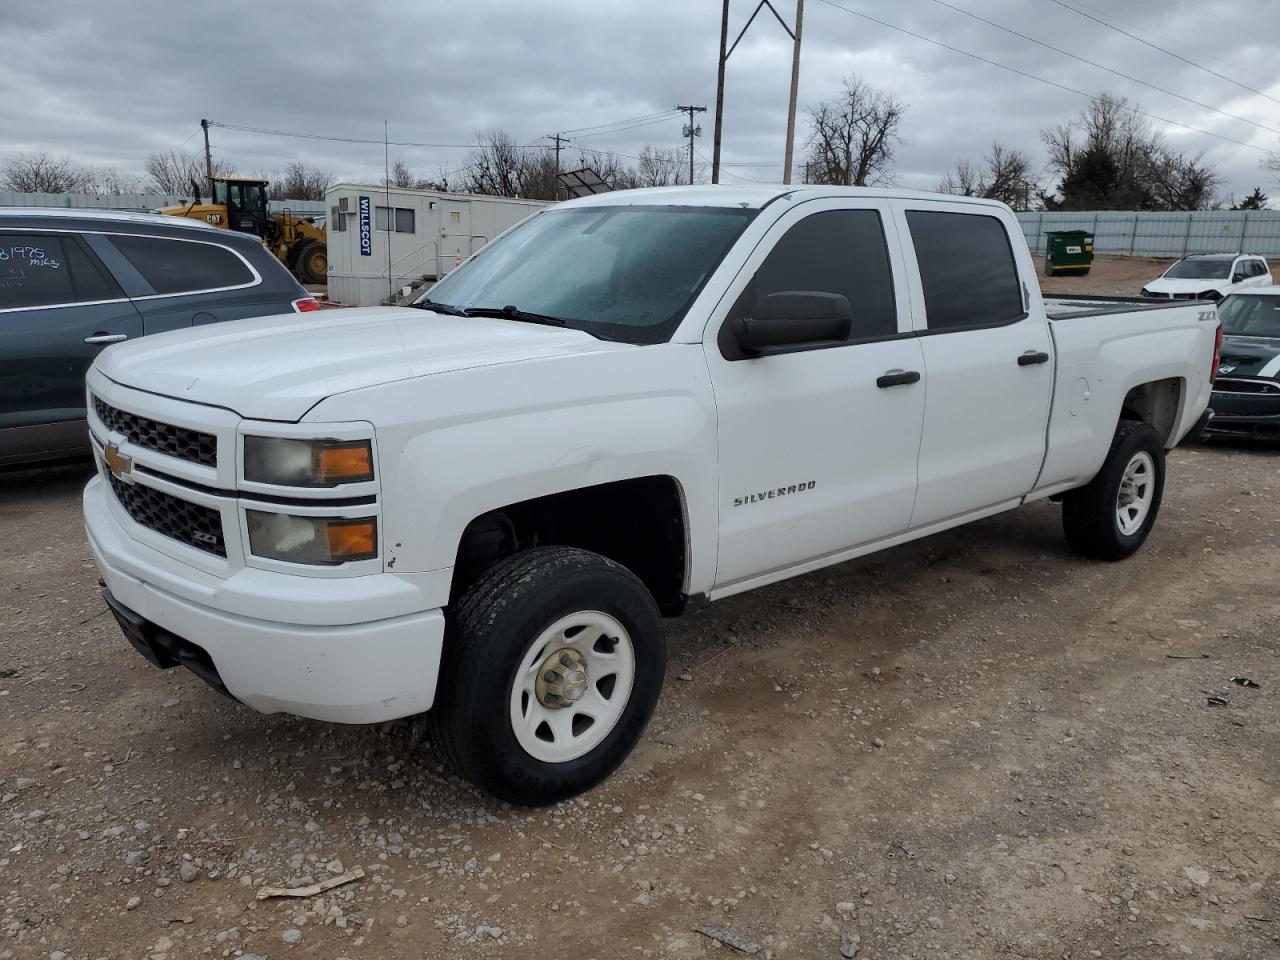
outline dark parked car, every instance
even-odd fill
[[[5,207],[0,210],[0,466],[55,458],[88,451],[84,377],[96,354],[108,344],[158,332],[249,317],[318,309],[318,304],[256,238],[181,218],[119,212]]]
[[[1210,403],[1215,415],[1205,428],[1205,436],[1241,436],[1280,439],[1280,287],[1272,286],[1239,291],[1224,299],[1217,309],[1224,335],[1219,368]]]

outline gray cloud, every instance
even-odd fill
[[[72,154],[84,162],[139,171],[148,151],[173,147],[199,148],[199,117],[282,130],[379,139],[385,117],[393,139],[468,144],[480,127],[499,126],[530,143],[550,132],[652,113],[680,102],[713,104],[720,6],[717,0],[539,0],[431,0],[427,2],[272,4],[235,0],[214,4],[66,2],[39,7],[0,0],[0,154],[37,149]],[[853,71],[908,103],[897,170],[902,185],[929,189],[959,157],[978,158],[997,137],[1043,161],[1037,131],[1065,120],[1084,105],[1083,99],[860,19],[817,0],[807,0],[800,97],[802,106],[834,94],[842,76]],[[1056,82],[1093,92],[1120,92],[1149,111],[1262,148],[1280,148],[1280,137],[1117,78],[980,23],[928,0],[836,2]],[[1171,39],[1147,38],[1280,98],[1274,63],[1280,48],[1280,20],[1273,0],[1068,0],[1088,12],[1119,17]],[[1280,130],[1280,106],[1044,0],[951,0],[959,7],[1206,103]],[[729,62],[724,154],[728,176],[772,182],[780,177],[791,44],[776,22],[762,15]],[[273,171],[292,158],[322,164],[345,178],[373,178],[381,173],[382,146],[307,141],[217,129],[214,148],[244,171]],[[1280,194],[1274,175],[1258,170],[1261,152],[1169,126],[1163,132],[1178,148],[1204,154],[1226,176],[1226,189],[1242,195],[1257,184]],[[644,143],[680,146],[680,117],[637,129],[575,139],[574,146],[636,155]],[[393,148],[422,174],[458,166],[464,149]],[[753,8],[752,0],[734,0],[731,21],[735,32]],[[698,150],[711,156],[712,112],[707,111]],[[785,17],[794,9],[793,0],[776,0]]]

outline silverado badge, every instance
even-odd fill
[[[111,442],[106,446],[103,456],[106,465],[113,477],[124,482],[132,482],[132,458],[121,454],[116,443]]]

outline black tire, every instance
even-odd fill
[[[1165,476],[1165,452],[1160,437],[1150,425],[1138,421],[1122,420],[1118,426],[1108,455],[1100,471],[1088,485],[1068,492],[1063,499],[1062,513],[1064,529],[1069,546],[1078,554],[1091,558],[1112,561],[1121,560],[1133,554],[1147,538],[1159,512]],[[1136,530],[1125,534],[1117,514],[1117,506],[1126,469],[1137,454],[1144,452],[1150,456],[1154,470],[1152,498],[1145,519]]]
[[[659,608],[642,582],[626,568],[602,556],[572,547],[549,547],[530,549],[505,559],[486,571],[447,613],[444,648],[435,702],[428,716],[431,737],[451,768],[481,789],[513,804],[536,806],[557,802],[588,790],[613,772],[632,751],[657,705],[665,673],[665,636]],[[541,633],[558,619],[578,611],[601,611],[618,621],[628,632],[635,655],[633,684],[623,712],[607,736],[590,751],[575,759],[553,763],[535,758],[522,747],[513,728],[511,698],[521,662]]]
[[[327,266],[325,271],[321,272],[313,268],[313,263],[318,254],[325,255],[327,265],[327,249],[325,244],[319,241],[313,240],[306,243],[300,248],[294,261],[296,273],[304,283],[317,284],[327,283]]]

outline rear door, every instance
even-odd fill
[[[1013,500],[1030,492],[1043,460],[1053,379],[1052,344],[1045,316],[1029,312],[1030,294],[1020,277],[1033,275],[1025,244],[1015,247],[1006,222],[991,209],[962,204],[913,205],[901,200],[896,207],[905,236],[904,254],[911,263],[913,309],[928,387],[919,465],[919,484],[911,526],[920,527]]]
[[[0,429],[73,421],[85,418],[85,374],[99,351],[106,345],[139,336],[143,331],[141,318],[120,287],[74,233],[0,230]]]
[[[916,465],[925,400],[921,348],[912,331],[906,289],[893,278],[902,274],[901,248],[886,201],[831,199],[803,202],[781,216],[748,259],[723,301],[733,305],[710,324],[705,344],[718,413],[720,492],[717,586],[724,587],[835,554],[906,530],[916,488]],[[750,315],[764,296],[788,290],[841,294],[849,298],[854,322],[849,342],[820,347],[796,346],[761,356],[742,356],[728,326],[733,317]]]
[[[288,312],[289,303],[282,303],[279,310],[242,308],[254,301],[253,291],[261,286],[263,278],[250,262],[230,245],[174,237],[109,233],[86,235],[86,239],[119,280],[141,314],[148,334],[271,312]]]

